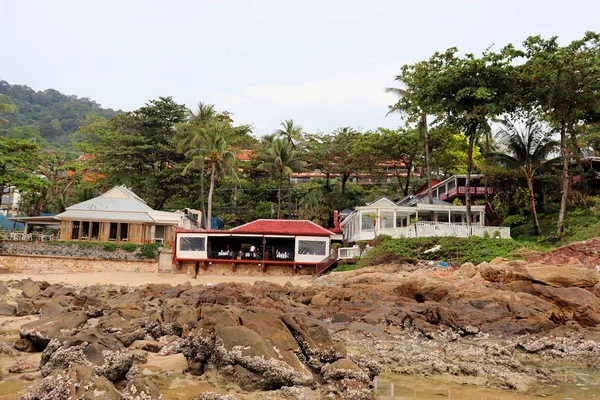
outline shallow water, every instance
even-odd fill
[[[391,374],[382,374],[377,378],[375,392],[377,399],[389,399],[402,400],[406,399],[433,400],[452,399],[459,400],[530,400],[543,398],[553,400],[575,400],[600,399],[600,374],[596,371],[580,370],[571,372],[570,382],[553,384],[541,384],[523,392],[495,389],[491,389],[448,381],[442,377],[431,378],[415,376],[406,376]]]

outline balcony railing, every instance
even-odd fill
[[[218,251],[208,251],[208,259],[229,260],[236,260],[257,261],[257,262],[264,261],[294,262],[294,253],[288,252],[280,252],[272,254],[268,253],[266,257],[263,257],[263,255],[258,253],[252,253],[248,251],[231,251],[222,250]]]
[[[49,242],[58,240],[58,235],[49,235],[37,232],[33,233],[27,233],[16,231],[0,230],[0,241],[28,242],[34,241],[35,242]]]
[[[463,237],[478,236],[483,237],[487,234],[491,237],[498,236],[501,238],[510,238],[510,228],[506,227],[486,226],[475,225],[469,226],[465,223],[456,223],[425,221],[420,221],[415,224],[411,224],[406,227],[402,227],[378,230],[377,233],[389,235],[395,238],[405,237],[409,238],[420,237]],[[374,239],[374,233],[373,237],[367,238],[363,237],[362,240],[367,240]]]

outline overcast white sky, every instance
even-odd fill
[[[401,122],[398,116],[385,117],[387,106],[395,100],[382,90],[394,84],[393,78],[403,64],[426,59],[435,52],[456,45],[462,52],[478,52],[495,43],[498,48],[510,42],[518,45],[529,35],[560,36],[563,43],[582,37],[586,30],[600,30],[600,1],[557,1],[553,0],[473,1],[446,0],[380,1],[277,0],[265,1],[66,0],[58,1],[0,0],[0,32],[3,36],[0,55],[0,78],[14,84],[25,84],[36,90],[53,88],[65,93],[91,98],[105,107],[132,111],[157,96],[170,96],[191,108],[199,101],[215,103],[218,110],[230,110],[238,123],[252,123],[258,136],[274,131],[283,119],[293,118],[308,131],[330,131],[343,125],[371,129],[379,126],[396,127]]]

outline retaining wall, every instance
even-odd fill
[[[93,259],[77,257],[26,255],[0,255],[0,271],[11,273],[58,273],[81,272],[156,272],[158,268],[158,261],[154,260],[119,260]]]
[[[248,264],[244,263],[240,264],[226,263],[214,263],[208,265],[204,268],[200,267],[197,275],[229,275],[252,276],[262,276],[273,275],[282,276],[305,275],[312,275],[316,272],[314,266],[297,267],[295,271],[293,267],[288,265],[267,265],[266,268],[262,265],[256,264]],[[173,272],[178,273],[186,273],[193,276],[195,272],[195,262],[183,262],[178,266],[173,266]]]

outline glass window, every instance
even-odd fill
[[[326,241],[301,240],[299,241],[298,254],[301,255],[326,255]]]
[[[373,222],[374,220],[369,213],[364,213],[362,214],[361,215],[361,227],[362,231],[373,230]]]
[[[179,251],[205,251],[205,237],[179,237]]]
[[[382,211],[380,214],[380,219],[379,217],[381,228],[384,229],[390,229],[394,228],[394,212],[392,211]]]

